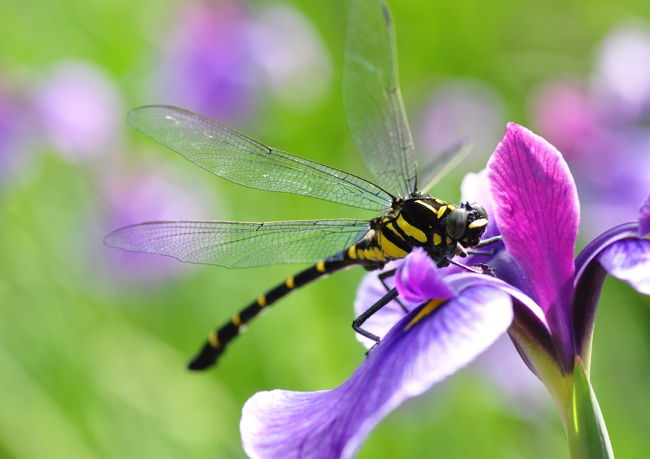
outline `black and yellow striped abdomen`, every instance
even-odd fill
[[[232,317],[230,321],[210,333],[206,342],[197,356],[189,363],[188,368],[192,370],[199,370],[204,369],[214,364],[219,356],[223,353],[228,345],[241,331],[243,327],[261,312],[294,290],[327,275],[357,264],[358,262],[348,259],[341,254],[327,260],[321,261],[295,275],[288,278],[283,282],[265,293]]]

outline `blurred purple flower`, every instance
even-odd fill
[[[308,20],[296,9],[287,5],[275,4],[260,10],[256,16],[250,35],[253,53],[265,76],[272,90],[284,103],[300,108],[309,106],[319,100],[325,93],[328,88],[331,76],[331,65],[327,52],[318,32]]]
[[[539,89],[533,103],[533,116],[541,133],[562,150],[576,174],[576,181],[581,192],[583,221],[582,230],[593,237],[603,231],[614,222],[621,222],[634,218],[636,209],[633,203],[639,202],[645,197],[650,173],[650,31],[646,26],[620,27],[607,37],[601,47],[590,85],[569,81],[549,82]]]
[[[120,97],[110,78],[102,68],[92,63],[78,60],[60,61],[42,81],[35,94],[34,109],[44,131],[46,139],[57,152],[70,161],[78,161],[108,153],[120,149],[121,135],[121,127],[123,123],[123,109]]]
[[[20,95],[16,95],[15,91],[3,85],[0,85],[0,189],[3,184],[12,180],[25,165],[29,158],[28,125],[28,111],[25,103],[21,99]]]
[[[503,104],[497,94],[487,85],[477,80],[454,80],[438,87],[426,106],[424,114],[418,124],[418,144],[423,146],[424,150],[430,153],[437,153],[447,150],[456,144],[461,139],[468,139],[472,141],[473,150],[481,156],[491,150],[498,141],[505,121]]]
[[[597,60],[595,73],[593,77],[594,92],[599,94],[609,108],[618,107],[616,115],[628,117],[632,120],[636,120],[650,116],[650,30],[646,24],[639,24],[620,27],[607,37],[602,44]]]
[[[109,176],[102,178],[100,194],[104,202],[100,226],[93,232],[91,243],[93,248],[109,230],[145,221],[180,219],[200,219],[207,214],[205,198],[189,191],[192,186],[182,186],[177,176],[170,180],[159,167],[153,168],[141,165],[132,169],[128,175],[121,172],[119,176]],[[103,246],[103,256],[113,278],[124,282],[147,283],[159,282],[187,271],[188,267],[166,257],[146,257],[136,253],[110,250]]]
[[[599,121],[596,113],[596,108],[588,93],[577,85],[569,82],[560,82],[547,85],[538,90],[535,117],[536,123],[541,132],[553,142],[569,162],[580,161],[583,155],[590,156],[584,147],[597,133]]]
[[[226,0],[218,2],[192,2],[183,6],[179,13],[177,22],[163,53],[162,69],[156,76],[163,101],[175,105],[183,106],[197,112],[228,123],[238,123],[250,115],[261,90],[266,86],[289,102],[304,106],[323,94],[329,80],[329,63],[320,39],[306,19],[294,9],[287,6],[270,6],[253,17],[238,0]]]
[[[473,256],[473,261],[491,263],[500,279],[448,269],[439,270],[423,250],[414,250],[397,269],[395,283],[401,298],[419,305],[397,320],[352,376],[335,390],[307,393],[276,390],[256,394],[245,404],[241,424],[242,438],[247,453],[255,457],[351,457],[376,424],[405,400],[420,394],[472,360],[507,330],[527,365],[544,383],[559,405],[570,440],[585,434],[580,417],[584,406],[577,407],[573,376],[576,364],[588,374],[591,337],[600,288],[606,272],[627,281],[640,292],[647,293],[650,282],[650,242],[639,229],[648,227],[650,202],[646,200],[638,221],[615,228],[590,243],[574,261],[573,255],[579,217],[578,201],[573,179],[559,152],[544,140],[522,127],[511,123],[487,165],[496,230],[505,238],[493,255]],[[388,307],[384,321],[375,318],[375,324],[386,329],[396,309]],[[610,449],[603,424],[599,433],[605,437],[603,449]]]
[[[255,99],[256,75],[256,68],[248,35],[250,20],[241,3],[233,0],[226,0],[217,2],[191,2],[182,6],[168,42],[163,52],[162,71],[155,76],[161,80],[161,96],[164,102],[186,107],[193,111],[227,122],[234,123],[249,115]]]
[[[538,378],[530,372],[515,349],[509,336],[504,334],[476,360],[473,366],[480,374],[480,379],[491,385],[502,398],[512,413],[524,419],[530,419],[537,418],[549,405],[549,398]]]

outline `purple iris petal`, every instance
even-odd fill
[[[317,458],[352,457],[362,442],[377,423],[407,399],[418,395],[471,361],[497,339],[508,327],[512,320],[512,308],[508,295],[490,286],[474,286],[467,289],[412,325],[414,318],[426,311],[426,305],[413,311],[399,321],[349,379],[336,389],[307,393],[277,390],[255,394],[244,406],[241,427],[244,448],[251,457],[270,458],[312,457]]]
[[[444,281],[440,273],[424,250],[420,248],[416,248],[409,255],[396,271],[396,286],[400,296],[409,302],[413,302],[424,301],[430,299],[447,299],[455,296],[454,292],[450,289]]]
[[[615,227],[607,231],[589,243],[580,253],[576,259],[575,300],[573,313],[575,330],[576,354],[582,355],[589,350],[597,306],[603,282],[608,273],[629,283],[640,292],[648,294],[650,283],[650,241],[643,239],[638,239],[639,227],[638,222],[629,222]]]
[[[573,356],[571,330],[571,313],[573,294],[574,261],[573,256],[579,221],[579,205],[575,184],[566,163],[559,152],[545,140],[519,125],[509,122],[504,138],[496,148],[488,164],[491,191],[495,208],[495,219],[504,239],[505,247],[521,268],[532,290],[535,299],[545,312],[550,326],[564,350],[564,356]]]
[[[575,185],[567,166],[560,153],[545,140],[519,125],[509,122],[504,138],[497,147],[488,164],[489,176],[495,208],[495,218],[504,238],[506,248],[519,263],[531,283],[539,304],[546,311],[561,297],[572,278],[574,269],[573,256],[579,218],[579,206]]]
[[[642,205],[640,209],[639,224],[639,236],[647,238],[650,236],[650,194],[645,200]]]
[[[641,293],[650,295],[650,240],[642,239],[627,239],[616,242],[605,248],[598,258],[598,260],[608,274],[625,281]]]
[[[592,261],[608,246],[618,241],[629,238],[636,238],[638,235],[638,224],[635,222],[629,222],[614,227],[610,229],[594,239],[581,250],[575,261],[575,271],[576,269],[575,282],[576,286],[580,282],[584,272]]]

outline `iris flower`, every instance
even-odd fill
[[[650,196],[643,205],[637,221],[616,226],[588,244],[574,260],[574,251],[579,221],[579,205],[574,181],[562,156],[551,144],[521,126],[511,123],[488,163],[487,174],[491,199],[491,233],[503,235],[503,241],[490,256],[481,255],[467,262],[488,262],[497,277],[437,268],[423,251],[414,250],[399,267],[394,280],[401,299],[408,306],[416,305],[405,315],[389,305],[368,325],[374,333],[387,332],[349,379],[335,389],[315,392],[275,390],[255,394],[244,406],[241,427],[244,448],[251,457],[352,457],[374,426],[407,399],[417,396],[474,359],[502,334],[507,331],[525,362],[545,385],[559,406],[573,457],[612,457],[611,446],[589,378],[591,340],[600,290],[606,273],[626,281],[641,293],[650,294]],[[374,295],[362,286],[361,298]]]

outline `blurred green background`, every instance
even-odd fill
[[[338,386],[365,357],[350,328],[353,298],[363,271],[349,270],[293,294],[253,324],[213,370],[196,375],[184,367],[209,331],[259,294],[301,267],[287,266],[237,270],[154,261],[147,255],[124,257],[103,246],[101,237],[115,226],[155,218],[195,218],[254,221],[348,216],[372,217],[369,213],[305,198],[249,190],[219,180],[125,126],[125,110],[147,103],[170,102],[196,109],[173,86],[205,84],[173,74],[176,66],[174,44],[187,2],[102,0],[0,2],[0,87],[13,110],[15,146],[4,154],[18,156],[0,180],[0,457],[38,458],[103,457],[242,457],[238,425],[242,404],[255,392],[269,389],[318,390]],[[478,87],[488,101],[479,103],[486,123],[473,124],[482,132],[473,155],[434,191],[444,199],[458,201],[462,175],[482,168],[508,119],[537,130],[530,100],[543,82],[561,77],[589,81],[600,44],[617,26],[650,20],[648,0],[519,2],[510,0],[449,2],[404,0],[390,2],[397,29],[401,86],[416,138],[427,138],[429,105],[440,87]],[[367,175],[349,135],[342,106],[341,78],[347,7],[344,1],[295,0],[280,4],[261,1],[213,3],[211,9],[236,8],[233,17],[274,30],[271,11],[293,11],[312,34],[322,59],[312,62],[280,42],[272,51],[244,49],[254,64],[226,64],[236,82],[245,81],[243,100],[222,113],[225,121],[264,143],[359,174]],[[490,375],[489,365],[479,363],[453,376],[426,395],[401,407],[377,428],[360,451],[360,457],[436,457],[553,458],[569,457],[560,419],[546,394],[529,381],[511,392]],[[618,281],[607,281],[596,328],[592,378],[618,458],[641,458],[650,452],[647,433],[650,423],[649,366],[650,320],[648,300]],[[80,112],[65,96],[54,102],[43,95],[61,64],[87,68],[112,90],[107,104],[90,102],[101,114]],[[62,142],[55,137],[80,119],[116,124],[108,134],[90,127]],[[49,123],[46,104],[57,104],[73,121]],[[420,141],[419,153],[425,158],[441,145]],[[92,138],[86,145],[69,146],[85,135]],[[273,64],[290,69],[274,76]],[[463,124],[463,111],[449,119]],[[117,118],[101,118],[110,108]],[[141,173],[159,178],[140,181]],[[294,53],[299,62],[283,62]],[[241,52],[227,44],[227,52]]]

